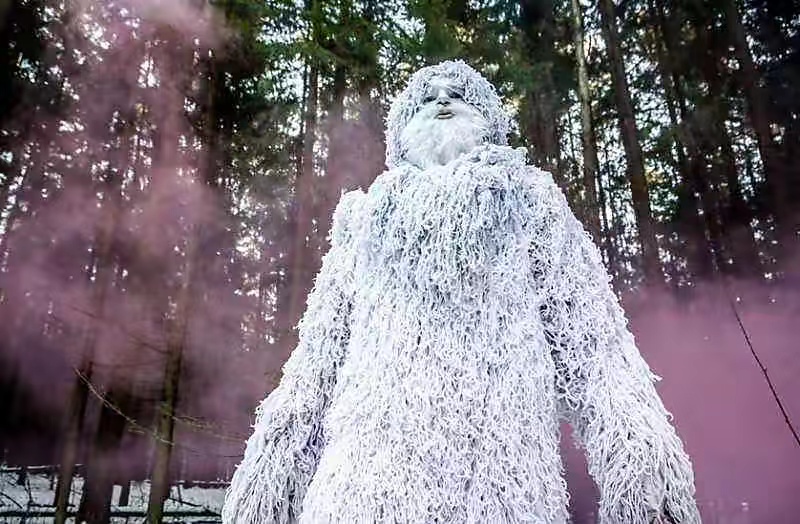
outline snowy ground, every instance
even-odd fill
[[[0,468],[0,523],[39,523],[52,522],[54,510],[53,504],[56,480],[52,474],[53,468],[49,467],[31,468],[23,485],[18,484],[19,468]],[[219,515],[223,502],[225,483],[206,483],[202,484],[182,482],[172,487],[169,499],[165,503],[165,522],[208,523],[221,523]],[[129,503],[126,507],[118,505],[121,486],[115,486],[112,501],[112,523],[127,524],[144,523],[149,491],[149,482],[132,482],[130,489]],[[74,510],[79,502],[84,478],[76,476],[73,485],[69,509]],[[74,522],[73,518],[67,522]]]
[[[29,524],[49,523],[53,521],[55,480],[53,466],[31,467],[24,485],[18,485],[19,469],[0,466],[0,524],[22,523]],[[165,505],[165,522],[201,524],[221,523],[219,515],[223,502],[226,483],[220,481],[215,483],[196,483],[182,482],[172,487],[170,496]],[[118,505],[121,486],[115,486],[112,501],[112,524],[144,524],[149,491],[149,482],[132,482],[130,489],[129,503],[126,507]],[[750,517],[748,503],[728,504],[700,502],[705,524],[760,524],[764,521]],[[84,479],[76,475],[70,502],[72,511],[77,507]],[[576,524],[594,523],[594,513],[590,512],[575,519]],[[798,521],[792,520],[779,520],[768,524],[780,524]],[[71,524],[75,519],[68,519]]]

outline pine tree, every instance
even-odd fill
[[[619,124],[628,165],[628,173],[642,254],[644,272],[649,283],[655,285],[662,281],[658,248],[650,205],[650,198],[647,181],[645,177],[643,156],[634,115],[634,109],[621,51],[615,8],[611,0],[601,0],[600,7],[604,39],[611,67]]]

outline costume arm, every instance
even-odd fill
[[[556,367],[556,388],[561,408],[572,424],[577,438],[586,451],[589,470],[600,491],[600,522],[604,524],[666,522],[692,523],[700,521],[695,502],[692,467],[654,386],[655,376],[637,350],[624,313],[612,289],[598,249],[570,210],[562,192],[550,181],[545,200],[551,207],[552,246],[555,265],[544,283],[542,314]]]
[[[299,515],[306,490],[315,472],[324,441],[322,421],[335,387],[338,368],[343,361],[349,337],[348,317],[350,309],[349,283],[352,278],[353,254],[347,224],[353,204],[360,192],[354,192],[343,196],[334,214],[330,250],[323,259],[322,266],[307,301],[307,308],[299,325],[299,343],[285,365],[280,383],[259,406],[253,434],[247,442],[244,458],[237,468],[226,496],[222,515],[224,523],[251,524],[282,523],[294,522]]]

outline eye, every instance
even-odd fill
[[[462,93],[458,91],[450,91],[449,94],[450,98],[455,99],[462,99],[463,97]]]
[[[428,94],[423,100],[423,103],[428,103],[432,102],[437,98],[433,95]]]

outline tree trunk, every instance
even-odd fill
[[[523,45],[531,63],[537,65],[537,76],[534,80],[534,85],[525,95],[525,107],[522,125],[532,146],[532,157],[536,163],[552,173],[555,180],[562,189],[567,190],[567,181],[562,171],[558,124],[559,114],[552,69],[556,63],[555,50],[555,37],[554,4],[552,0],[526,0],[521,3],[520,27],[523,37]]]
[[[321,256],[327,250],[326,239],[331,225],[332,213],[337,203],[341,190],[348,185],[348,179],[351,175],[352,148],[350,143],[353,129],[344,119],[344,100],[346,92],[347,69],[339,64],[334,71],[331,106],[328,111],[327,133],[328,137],[328,150],[325,174],[320,188],[315,192],[319,195],[315,212],[317,218],[318,228],[316,234],[316,242],[311,244],[316,248],[315,256],[309,258],[314,261],[313,266],[305,268],[309,274],[316,274],[321,264]]]
[[[578,76],[578,93],[581,109],[581,137],[582,141],[584,201],[585,222],[596,242],[601,240],[600,216],[597,201],[596,182],[599,178],[597,146],[593,123],[591,107],[591,98],[584,46],[584,34],[582,10],[579,0],[571,0],[572,18],[573,16],[575,54]]]
[[[114,373],[111,380],[112,388],[104,397],[97,430],[90,458],[87,462],[86,475],[79,517],[90,524],[104,524],[110,520],[110,509],[114,483],[118,476],[119,462],[117,455],[127,421],[122,414],[128,413],[132,403],[123,378],[119,373]]]
[[[683,253],[686,258],[689,273],[697,277],[707,276],[712,273],[714,265],[711,254],[707,248],[708,238],[713,238],[713,227],[714,214],[712,210],[707,210],[700,200],[707,200],[703,181],[705,169],[702,161],[704,157],[697,149],[698,140],[691,136],[688,119],[688,109],[680,72],[673,57],[679,45],[675,38],[678,28],[675,20],[667,17],[661,0],[649,0],[648,5],[649,13],[657,30],[653,42],[656,52],[658,68],[665,94],[670,123],[675,132],[676,167],[679,173],[679,179],[676,184],[678,195],[678,229],[684,243]]]
[[[170,464],[173,445],[175,418],[183,354],[185,348],[188,322],[190,313],[191,287],[195,265],[195,253],[198,240],[195,236],[195,231],[191,231],[187,240],[184,265],[181,274],[181,280],[177,295],[175,312],[169,323],[166,346],[167,353],[161,392],[161,405],[157,415],[155,454],[151,477],[151,487],[148,504],[148,522],[152,524],[161,524],[163,517],[163,506],[170,493]]]
[[[312,226],[314,203],[313,193],[314,187],[314,148],[316,141],[316,133],[319,71],[316,64],[312,63],[309,68],[308,92],[303,121],[303,143],[301,164],[302,168],[295,183],[294,207],[295,225],[289,261],[288,290],[288,310],[279,313],[285,318],[284,334],[286,343],[284,349],[289,352],[296,339],[293,328],[299,321],[312,278],[308,270],[308,241],[312,231]]]
[[[355,177],[355,186],[368,187],[377,176],[382,172],[385,161],[385,135],[384,124],[385,116],[380,102],[373,97],[373,91],[379,91],[381,83],[378,52],[380,45],[375,36],[381,32],[376,19],[376,13],[379,2],[375,0],[365,0],[364,5],[363,17],[373,30],[364,35],[365,39],[364,48],[370,51],[365,57],[361,67],[363,74],[358,83],[359,109],[359,128],[361,132],[359,143],[361,171]]]
[[[167,322],[166,343],[166,355],[160,395],[160,404],[156,413],[156,423],[154,439],[154,452],[153,463],[150,475],[151,484],[148,502],[147,521],[152,524],[161,524],[163,517],[163,506],[170,493],[170,466],[174,441],[175,412],[177,404],[183,355],[185,348],[187,331],[190,313],[191,286],[194,275],[195,253],[199,239],[197,229],[199,224],[190,224],[187,229],[184,244],[183,262],[179,273],[179,282],[174,301],[174,310]]]
[[[366,189],[383,170],[385,162],[385,133],[383,124],[385,116],[382,110],[380,103],[373,99],[371,91],[378,87],[376,80],[371,80],[362,84],[359,89],[359,123],[363,138],[363,142],[358,144],[362,154],[359,158],[362,162],[362,170],[355,178],[355,185]]]
[[[601,225],[601,229],[604,233],[599,241],[605,253],[607,267],[610,273],[614,274],[616,263],[616,253],[612,241],[613,231],[608,213],[607,204],[607,196],[604,189],[602,172],[598,167],[597,188],[598,204],[600,213]]]
[[[108,523],[114,480],[114,455],[123,435],[125,420],[110,407],[117,404],[119,394],[113,389],[107,394],[103,394],[99,421],[92,444],[86,452],[85,475],[82,494],[77,517],[91,523]],[[114,269],[114,241],[118,234],[118,228],[123,210],[123,179],[128,169],[138,165],[138,155],[132,147],[136,125],[129,120],[119,132],[112,131],[121,145],[116,151],[118,157],[111,158],[112,166],[115,159],[118,166],[116,171],[107,175],[106,210],[99,226],[101,246],[97,261],[97,279],[95,283],[103,297],[94,308],[95,314],[90,320],[94,326],[100,326],[94,334],[93,347],[97,344],[96,340],[104,323],[106,305],[114,283],[121,275]],[[93,374],[90,370],[85,381],[78,378],[74,387],[81,388],[80,394],[86,396]],[[112,372],[109,382],[111,389],[123,378]],[[120,407],[127,410],[130,398],[122,395]],[[88,352],[92,367],[96,348],[92,347]],[[85,411],[86,400],[82,401]]]
[[[648,185],[645,177],[643,157],[634,115],[633,105],[624,68],[613,0],[600,0],[600,10],[604,37],[610,62],[621,135],[626,155],[634,210],[639,233],[639,239],[642,249],[644,272],[648,284],[655,285],[663,282],[657,242],[651,212]]]
[[[123,479],[121,482],[121,488],[118,502],[118,506],[124,507],[129,505],[130,491],[130,483],[131,483],[130,479]]]
[[[9,262],[10,254],[10,244],[13,234],[12,230],[18,218],[22,216],[22,212],[17,202],[29,195],[33,195],[42,189],[44,182],[44,166],[48,157],[48,152],[40,151],[43,146],[39,145],[37,152],[31,151],[30,158],[26,167],[19,160],[24,147],[20,146],[13,154],[15,171],[8,171],[8,178],[5,183],[2,200],[0,200],[0,225],[3,229],[0,233],[0,267],[12,267]],[[5,295],[2,286],[2,281],[0,281],[0,301]],[[33,140],[30,147],[33,148],[37,141]],[[24,131],[28,133],[28,127]],[[14,202],[10,201],[14,197]]]
[[[722,117],[716,121],[717,133],[722,161],[720,168],[723,172],[719,179],[725,181],[727,199],[723,208],[720,212],[721,231],[729,257],[732,262],[730,270],[740,275],[758,275],[762,273],[758,247],[750,224],[753,214],[744,198],[740,181],[738,168],[735,161],[735,154],[730,137],[724,125],[724,120],[728,113],[728,108],[724,98],[719,98],[723,111]]]
[[[270,323],[267,316],[270,308],[268,303],[271,299],[273,286],[271,286],[272,275],[270,274],[272,271],[271,265],[268,265],[262,255],[258,280],[255,326],[255,340],[250,342],[259,355],[264,348],[266,340],[269,336],[270,327]],[[263,242],[261,250],[262,254],[266,252],[270,247],[267,242]]]
[[[617,218],[614,211],[619,208],[615,206],[613,191],[604,192],[603,185],[603,179],[611,181],[611,174],[603,171],[610,171],[599,166],[608,165],[610,143],[606,141],[603,145],[602,150],[598,150],[598,168],[600,172],[600,176],[598,180],[599,196],[603,219],[605,223],[605,244],[608,261],[608,269],[615,287],[619,287],[622,262],[618,235],[621,235]]]
[[[179,399],[179,389],[184,353],[186,349],[188,329],[197,277],[202,266],[200,245],[203,238],[201,232],[209,227],[198,220],[187,225],[184,246],[183,259],[178,286],[174,298],[174,310],[167,323],[166,344],[166,357],[161,392],[161,404],[156,416],[155,449],[151,477],[151,487],[148,503],[148,523],[161,524],[163,517],[163,506],[170,493],[171,480],[170,467],[175,441],[174,437],[176,410]],[[223,80],[216,63],[217,57],[212,54],[208,55],[207,70],[205,125],[203,130],[205,167],[201,170],[202,179],[195,182],[213,187],[217,184],[220,131],[218,125],[218,90]]]
[[[653,40],[652,44],[656,52],[658,70],[665,96],[665,100],[670,120],[670,124],[674,132],[676,156],[677,157],[676,166],[681,178],[687,179],[689,175],[689,168],[686,153],[686,141],[683,136],[684,130],[678,117],[678,96],[679,86],[675,85],[680,81],[678,77],[679,73],[673,66],[670,53],[670,48],[674,53],[674,48],[668,44],[673,37],[667,34],[665,16],[662,5],[655,6],[654,0],[648,0],[648,9],[652,24],[656,30],[653,35]],[[685,108],[685,101],[681,101],[681,106]]]
[[[14,432],[14,428],[17,426],[18,400],[20,385],[20,377],[19,364],[14,362],[10,365],[6,365],[4,370],[0,374],[0,415],[0,419],[3,423],[0,427],[0,464],[5,464],[7,461],[7,447],[13,442]],[[9,342],[9,338],[3,338],[5,344]],[[9,318],[4,315],[4,318]]]
[[[98,228],[94,261],[96,272],[89,308],[91,313],[87,319],[81,357],[79,366],[75,371],[76,375],[68,402],[67,415],[60,465],[60,470],[55,499],[55,523],[62,524],[66,521],[72,482],[84,420],[89,391],[88,384],[92,382],[96,347],[100,331],[104,325],[105,306],[113,278],[112,259],[112,246],[120,212],[119,188],[114,187],[107,190],[114,195],[109,200]]]
[[[719,56],[727,53],[727,46],[720,48],[706,31],[698,35],[699,48],[708,50],[700,64],[701,75],[708,87],[708,96],[703,106],[711,109],[710,116],[694,126],[697,162],[698,166],[698,182],[709,239],[716,268],[723,272],[744,273],[751,270],[758,270],[759,262],[758,250],[750,226],[750,214],[743,197],[738,179],[739,175],[732,143],[726,124],[730,117],[729,97],[724,80],[724,73],[721,69]],[[712,168],[705,168],[712,158]]]
[[[756,135],[759,151],[764,167],[770,200],[773,206],[773,210],[779,219],[784,217],[786,213],[784,174],[780,168],[779,155],[772,137],[767,97],[760,84],[760,77],[748,45],[746,32],[738,9],[736,0],[723,0],[725,19],[734,49],[735,55],[741,67],[741,81],[747,104],[747,111],[750,122]]]
[[[79,376],[74,382],[68,403],[67,416],[67,424],[64,433],[58,482],[56,487],[55,504],[55,524],[65,524],[68,515],[69,497],[71,492],[72,480],[77,460],[80,437],[83,426],[88,395],[88,389],[83,380],[90,381],[93,374],[93,363],[91,357],[87,354],[82,361],[78,370]],[[94,346],[94,339],[87,339],[85,347]]]
[[[154,438],[154,455],[151,473],[151,487],[148,503],[148,522],[152,524],[161,524],[163,517],[163,505],[169,495],[171,483],[170,468],[173,448],[175,443],[174,436],[176,409],[179,399],[179,389],[183,358],[187,342],[187,335],[197,269],[199,263],[200,223],[194,223],[187,226],[182,265],[179,274],[179,282],[174,297],[174,310],[167,322],[166,343],[166,356],[160,398],[160,405],[156,415],[156,426]],[[209,139],[205,145],[206,149],[207,161],[204,180],[207,184],[215,179],[215,136],[210,128],[215,122],[213,110],[209,110],[208,126]]]

